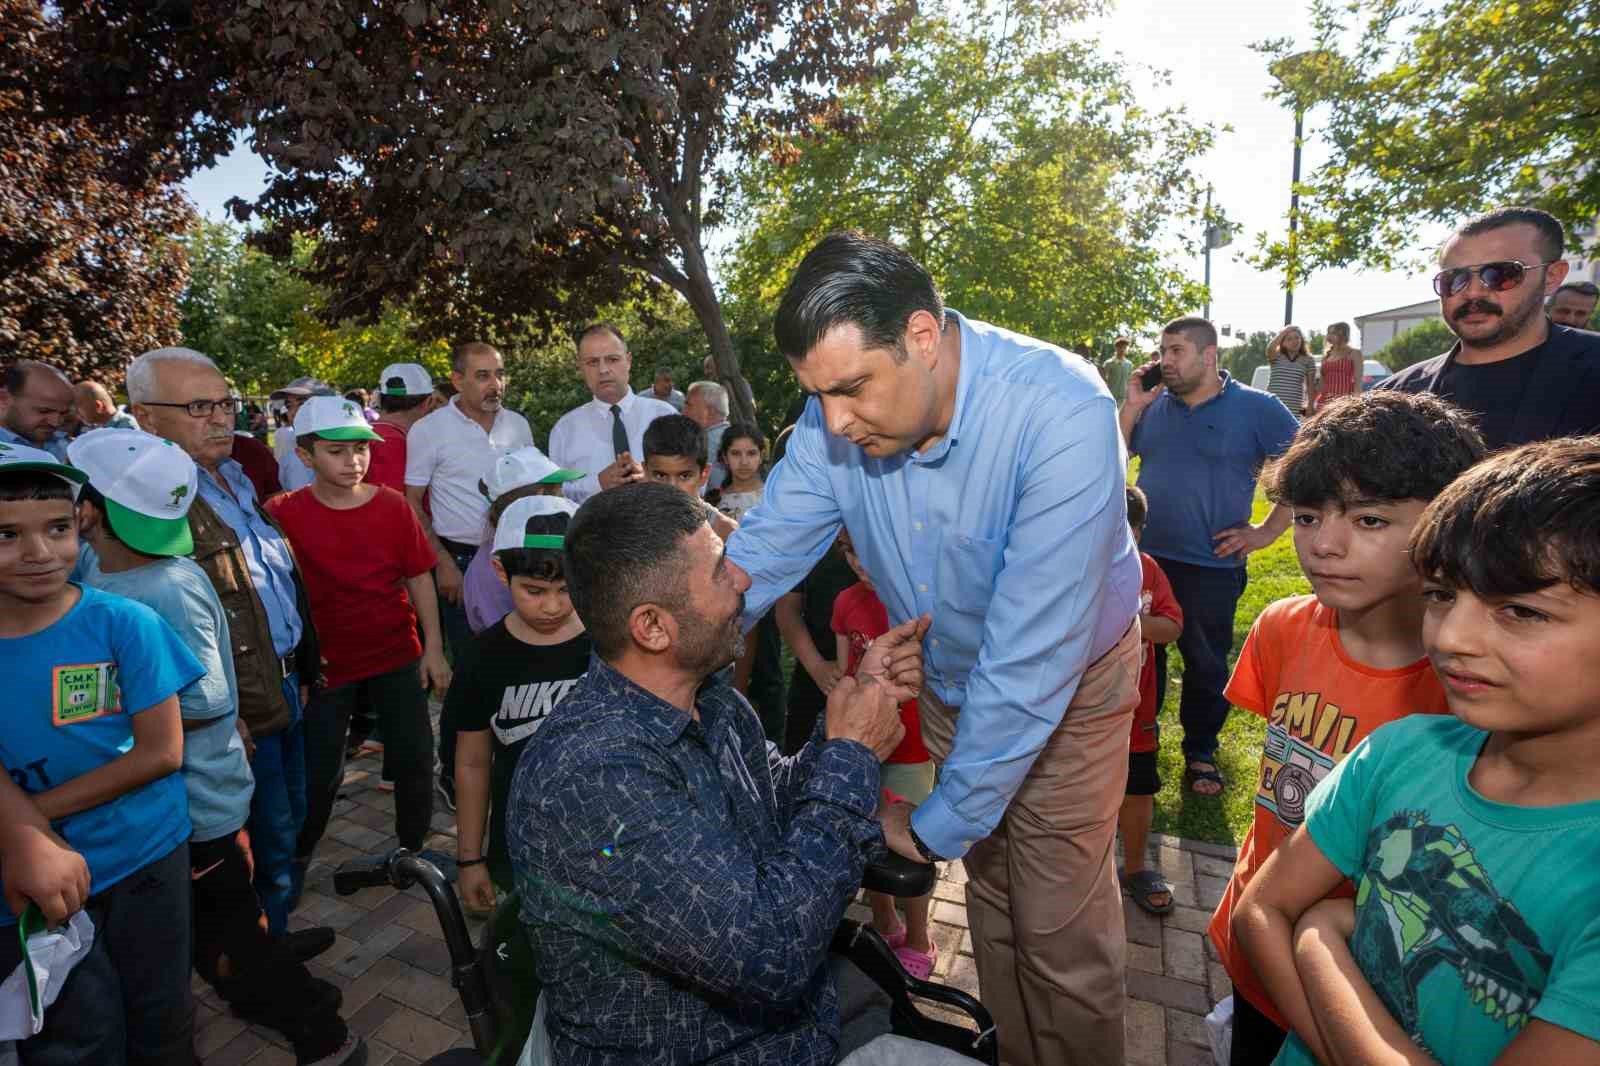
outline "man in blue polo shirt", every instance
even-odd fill
[[[1214,753],[1229,707],[1225,694],[1236,607],[1247,581],[1247,553],[1271,544],[1290,524],[1290,509],[1276,504],[1261,525],[1249,524],[1258,472],[1265,461],[1286,449],[1298,428],[1293,414],[1273,395],[1242,385],[1217,368],[1217,333],[1211,321],[1189,316],[1166,324],[1160,340],[1162,383],[1147,391],[1139,381],[1144,368],[1130,377],[1119,421],[1131,452],[1141,457],[1138,483],[1150,501],[1141,546],[1164,569],[1184,614],[1184,631],[1177,643],[1185,664],[1180,709],[1186,777],[1195,793],[1214,797],[1225,787]],[[1166,675],[1165,646],[1157,645],[1157,678],[1163,691]]]

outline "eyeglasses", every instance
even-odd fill
[[[1528,270],[1547,267],[1553,262],[1545,262],[1528,265],[1516,260],[1493,261],[1479,265],[1442,270],[1433,279],[1433,289],[1440,297],[1453,296],[1464,290],[1475,275],[1491,291],[1509,291],[1521,283]]]
[[[240,409],[240,401],[231,397],[220,400],[195,400],[184,403],[145,402],[142,406],[154,406],[180,408],[185,409],[190,416],[199,419],[210,417],[214,409],[221,409],[225,415],[235,415]]]

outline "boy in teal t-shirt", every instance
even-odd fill
[[[84,857],[92,880],[85,910],[96,928],[92,948],[71,972],[38,1033],[16,1046],[22,1064],[187,1062],[192,1034],[190,979],[189,816],[181,774],[182,737],[177,694],[204,671],[167,623],[143,605],[68,582],[78,555],[76,491],[85,476],[33,448],[0,444],[0,675],[7,687],[0,723],[0,762],[59,836]],[[0,902],[0,975],[10,975],[22,956],[12,908]]]
[[[1481,462],[1437,497],[1413,529],[1410,551],[1424,581],[1423,644],[1444,686],[1453,717],[1409,717],[1378,729],[1322,781],[1308,800],[1304,826],[1265,863],[1234,911],[1233,930],[1294,1032],[1276,1062],[1403,1060],[1449,1064],[1595,1062],[1600,1056],[1600,773],[1600,545],[1600,437],[1530,444]],[[1356,900],[1317,902],[1345,876],[1357,884]]]

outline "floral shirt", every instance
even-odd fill
[[[597,659],[528,743],[513,780],[506,822],[521,906],[547,1000],[548,1024],[556,1060],[565,1064],[714,1063],[721,1066],[826,1064],[835,1060],[839,1026],[837,993],[825,963],[830,941],[868,861],[884,852],[878,821],[879,769],[873,753],[854,741],[823,741],[820,730],[799,754],[786,758],[765,741],[758,718],[742,695],[715,677],[696,694],[698,722]]]

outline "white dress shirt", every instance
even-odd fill
[[[448,404],[419,420],[408,432],[405,483],[409,487],[428,487],[432,525],[437,536],[466,544],[478,544],[483,536],[489,504],[477,487],[498,458],[506,452],[534,444],[530,428],[524,416],[501,407],[488,433],[480,425],[459,409],[459,397],[452,397]]]
[[[293,491],[311,484],[314,479],[314,473],[300,458],[296,450],[295,437],[291,425],[279,426],[274,435],[274,452],[278,462],[278,470],[279,482],[285,491]]]
[[[612,432],[613,418],[609,404],[593,400],[563,415],[551,431],[549,457],[560,466],[582,472],[587,476],[563,486],[566,497],[579,503],[601,490],[597,474],[615,461]],[[618,402],[632,457],[643,464],[643,435],[648,425],[660,416],[678,414],[671,405],[658,399],[633,393],[630,387]]]

